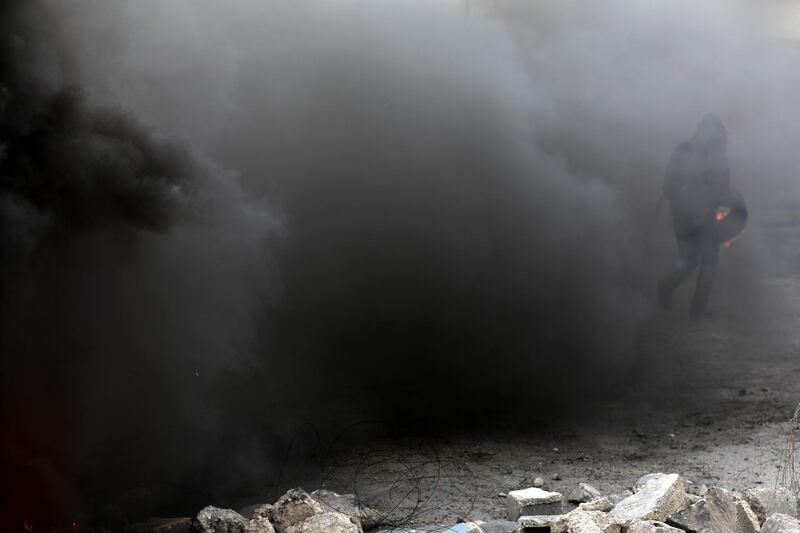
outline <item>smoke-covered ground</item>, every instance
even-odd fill
[[[278,476],[295,429],[308,422],[327,433],[369,418],[408,431],[479,429],[507,419],[532,432],[552,421],[602,416],[601,405],[657,366],[668,377],[672,368],[647,347],[654,315],[653,281],[675,258],[667,216],[654,214],[666,161],[706,112],[716,112],[728,123],[733,182],[749,202],[753,227],[722,257],[716,299],[721,328],[759,330],[783,294],[763,291],[763,279],[794,270],[793,256],[778,255],[759,229],[798,200],[794,140],[800,132],[799,53],[793,7],[779,2],[614,2],[361,2],[313,0],[268,2],[44,0],[3,3],[0,80],[0,174],[2,358],[2,464],[11,472],[1,491],[6,514],[83,511],[147,490],[161,510],[231,500]],[[669,336],[702,344],[704,334],[673,327]]]

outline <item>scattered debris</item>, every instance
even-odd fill
[[[582,482],[570,495],[569,501],[579,503],[577,508],[565,513],[563,495],[535,487],[509,492],[507,496],[509,520],[473,521],[464,520],[452,525],[423,524],[408,528],[385,525],[380,531],[382,514],[361,504],[355,495],[337,493],[320,489],[309,494],[299,488],[291,489],[276,502],[246,508],[253,514],[250,520],[232,510],[208,506],[193,518],[156,519],[126,527],[124,533],[363,533],[366,529],[382,533],[713,533],[800,533],[795,496],[788,489],[759,487],[748,490],[741,494],[718,487],[702,488],[702,496],[685,493],[687,482],[677,474],[657,474],[645,475],[634,484],[634,492],[602,497],[596,488]]]
[[[543,478],[541,477],[536,477],[533,482],[533,486],[537,488],[541,488],[544,487],[545,482]]]

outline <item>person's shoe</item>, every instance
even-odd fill
[[[668,310],[672,309],[672,291],[666,282],[660,280],[657,285],[657,297],[658,303],[663,309]]]
[[[690,320],[694,321],[709,320],[713,318],[713,313],[706,310],[697,310],[691,309],[689,314]]]

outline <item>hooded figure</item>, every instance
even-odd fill
[[[697,281],[690,308],[690,317],[694,319],[708,316],[706,308],[718,259],[720,240],[716,221],[717,208],[726,204],[731,194],[730,183],[730,171],[726,156],[727,130],[718,116],[709,114],[703,118],[691,140],[680,144],[672,155],[666,174],[663,190],[664,197],[669,200],[674,232],[678,243],[679,260],[675,267],[659,280],[657,289],[659,305],[670,310],[674,290],[699,266]]]

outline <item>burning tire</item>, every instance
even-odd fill
[[[717,212],[717,232],[720,243],[728,246],[733,241],[740,236],[747,224],[748,220],[748,211],[744,201],[741,195],[737,190],[730,188],[729,194],[724,205],[719,208]]]

